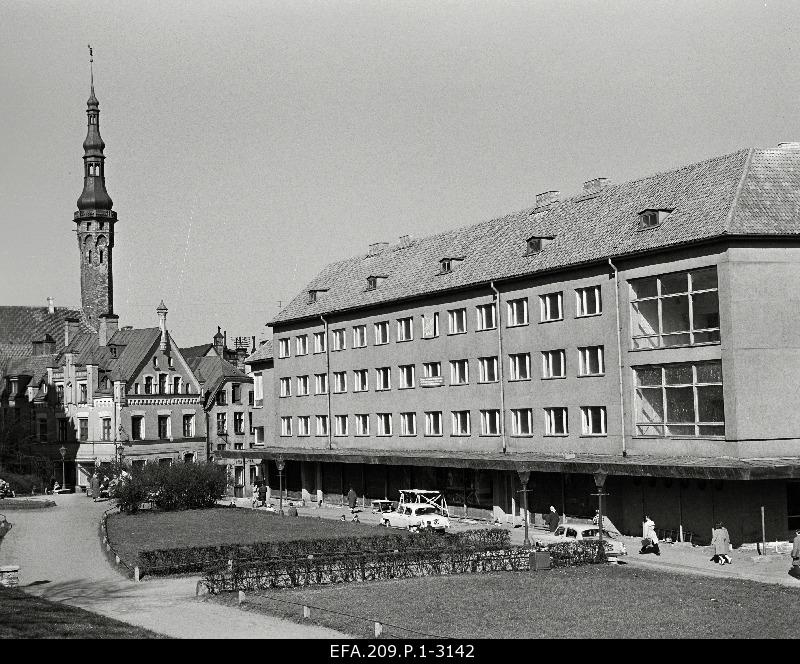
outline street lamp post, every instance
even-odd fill
[[[530,476],[530,471],[517,471],[522,485],[522,490],[519,492],[522,494],[522,498],[524,521],[524,537],[523,548],[529,548],[531,544],[529,537],[528,512],[528,498],[527,498],[529,490],[527,487]]]
[[[116,445],[116,449],[118,462],[121,466],[122,463],[124,450],[124,446],[121,442]]]
[[[276,458],[276,465],[278,470],[279,476],[279,513],[282,517],[284,514],[282,507],[282,500],[283,496],[282,489],[282,474],[285,467],[285,460],[281,457]]]
[[[604,492],[604,485],[608,474],[601,469],[594,473],[594,480],[597,490],[596,494],[598,498],[598,524],[599,540],[601,548],[604,546],[603,541],[603,507],[602,498],[608,494]]]
[[[66,488],[65,487],[65,456],[67,449],[62,445],[59,449],[60,454],[62,459],[62,489]]]

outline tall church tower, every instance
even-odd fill
[[[114,228],[117,218],[116,212],[112,211],[113,202],[106,190],[105,183],[104,163],[105,157],[103,153],[105,146],[99,131],[99,103],[94,93],[92,55],[90,46],[91,92],[87,104],[88,127],[86,139],[83,143],[84,153],[84,187],[77,203],[78,210],[74,213],[80,256],[81,278],[81,300],[83,312],[91,325],[97,329],[100,315],[113,314],[113,289],[112,260],[114,241]]]

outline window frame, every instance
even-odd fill
[[[297,389],[296,396],[300,397],[303,396],[308,396],[310,393],[310,383],[308,375],[302,375],[296,377],[296,383]]]
[[[328,394],[329,387],[328,386],[328,373],[320,373],[318,374],[314,374],[315,380],[315,395],[323,395]]]
[[[522,298],[517,298],[507,301],[507,327],[519,327],[529,325],[529,315],[528,300],[527,296]],[[520,321],[518,317],[518,305],[522,304],[522,320]]]
[[[578,377],[596,377],[605,375],[605,354],[603,345],[597,345],[595,346],[588,346],[578,347],[579,372]],[[595,373],[587,371],[591,365],[589,354],[593,350],[597,352],[598,367],[599,371]]]
[[[492,437],[501,435],[501,424],[500,409],[480,409],[481,421],[481,436],[490,436]],[[490,417],[495,417],[496,427],[494,431],[489,431],[490,427],[487,425],[491,422]]]
[[[354,414],[355,422],[355,428],[354,437],[365,437],[370,435],[370,418],[369,414],[361,413]]]
[[[346,350],[346,328],[338,328],[331,331],[331,352],[337,352]]]
[[[467,359],[449,360],[450,370],[450,386],[461,386],[469,384],[469,360]],[[456,380],[458,377],[458,372],[459,368],[463,368],[463,380]]]
[[[292,416],[281,416],[280,420],[281,428],[281,437],[292,437]]]
[[[291,350],[290,337],[286,337],[278,340],[278,355],[279,359],[287,358],[291,356]]]
[[[425,437],[439,437],[443,436],[443,432],[442,411],[425,411]],[[432,427],[433,422],[437,424],[437,427]],[[434,428],[438,429],[438,432],[433,432]]]
[[[378,423],[376,436],[381,437],[389,437],[393,435],[393,417],[392,413],[384,413],[376,413]],[[387,432],[386,423],[388,423],[388,430]]]
[[[390,343],[390,336],[389,321],[380,321],[373,323],[374,329],[375,346],[386,345]],[[378,335],[381,330],[385,331],[385,340],[381,341],[384,335]]]
[[[411,317],[405,317],[397,319],[397,333],[396,342],[404,342],[413,341],[414,337],[414,319],[412,315]]]
[[[391,390],[391,367],[378,367],[375,369],[376,373],[376,384],[375,391],[387,391]],[[386,379],[384,382],[380,376],[385,375]]]
[[[540,295],[540,322],[542,323],[564,321],[563,291],[557,291]],[[551,304],[551,297],[557,297],[556,301],[558,306],[558,311],[559,315],[556,317],[552,317]]]
[[[575,289],[576,303],[576,318],[582,318],[602,315],[603,311],[602,300],[602,292],[601,287],[598,283],[598,285],[583,287]],[[596,311],[590,312],[586,309],[589,301],[588,294],[590,291],[594,291],[594,299],[597,307]]]
[[[407,437],[413,437],[417,436],[416,412],[412,411],[400,412],[400,436]],[[409,421],[412,425],[411,429],[408,425]]]
[[[308,334],[296,335],[296,356],[304,356],[308,354]]]
[[[569,437],[569,411],[568,407],[544,407],[545,419],[545,437]],[[557,411],[561,411],[561,424],[564,430],[560,432],[555,431],[556,415]]]
[[[478,357],[479,375],[478,384],[490,384],[499,382],[499,358],[495,356]],[[494,377],[492,379],[488,378],[486,370],[490,360]]]
[[[566,378],[567,373],[566,366],[566,353],[565,349],[552,349],[554,350],[543,351],[541,352],[542,358],[542,379],[547,380],[562,379]],[[556,353],[560,357],[561,369],[561,374],[553,374],[554,364],[553,360],[555,356]]]
[[[515,353],[509,354],[509,382],[524,381],[528,381],[532,379],[531,366],[531,356],[530,352],[525,352],[521,353]],[[519,366],[515,366],[518,362],[519,357],[525,359],[524,365],[526,369],[527,376],[523,377],[520,377],[519,372]]]
[[[468,330],[467,325],[467,311],[465,307],[449,310],[448,311],[448,335],[466,334]],[[461,326],[457,325],[460,320]],[[460,326],[464,329],[459,329]]]
[[[471,410],[459,410],[457,411],[451,411],[451,436],[456,437],[466,437],[471,435]],[[464,423],[466,424],[465,431],[461,428],[461,416],[464,416]]]
[[[279,377],[279,398],[286,398],[292,396],[292,389],[291,385],[292,381],[291,377]]]
[[[587,437],[607,437],[607,410],[605,406],[581,406],[580,411],[581,409],[582,436]],[[591,431],[592,419],[589,412],[594,410],[599,410],[600,414],[601,431],[597,432]]]
[[[400,383],[397,389],[414,389],[416,385],[416,375],[415,364],[408,364],[406,365],[398,365],[400,379]],[[408,371],[410,369],[410,381],[406,380]]]
[[[518,409],[511,409],[512,429],[512,436],[521,437],[531,437],[534,435],[533,426],[533,408],[520,408]],[[521,425],[524,419],[527,424],[527,432],[523,432]]]
[[[367,326],[364,324],[360,325],[356,325],[352,327],[352,332],[353,348],[362,348],[368,346],[366,341],[367,337],[366,330]]]
[[[314,348],[314,354],[326,353],[327,348],[327,340],[326,335],[324,331],[313,332]]]
[[[497,327],[497,307],[495,302],[490,302],[492,303],[476,305],[476,317],[477,321],[476,326],[476,331],[482,331],[495,330]],[[487,324],[487,317],[486,313],[491,310],[491,324]]]

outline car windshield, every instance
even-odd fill
[[[418,507],[416,510],[416,514],[420,515],[425,514],[432,514],[436,513],[434,507],[423,506],[422,507]]]
[[[591,539],[599,537],[599,528],[590,528],[582,531],[582,539]],[[615,539],[608,531],[604,529],[603,534],[604,537],[610,539]]]

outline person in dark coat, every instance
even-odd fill
[[[352,513],[354,511],[357,503],[357,494],[351,486],[347,495],[347,500],[349,507]]]
[[[711,561],[722,565],[726,564],[732,564],[729,556],[730,552],[730,537],[728,532],[721,522],[718,522],[712,531],[712,538],[711,545],[713,553]]]
[[[558,514],[554,506],[550,506],[550,511],[545,518],[545,522],[551,532],[555,532],[559,524],[560,519]]]
[[[793,548],[791,553],[792,561],[792,566],[790,569],[789,574],[795,578],[800,579],[800,529],[796,529],[796,535],[793,542]]]
[[[94,502],[96,502],[99,496],[100,490],[100,479],[96,471],[92,476],[90,486],[92,497]]]
[[[267,488],[265,482],[259,483],[258,492],[258,497],[262,507],[266,505]]]

